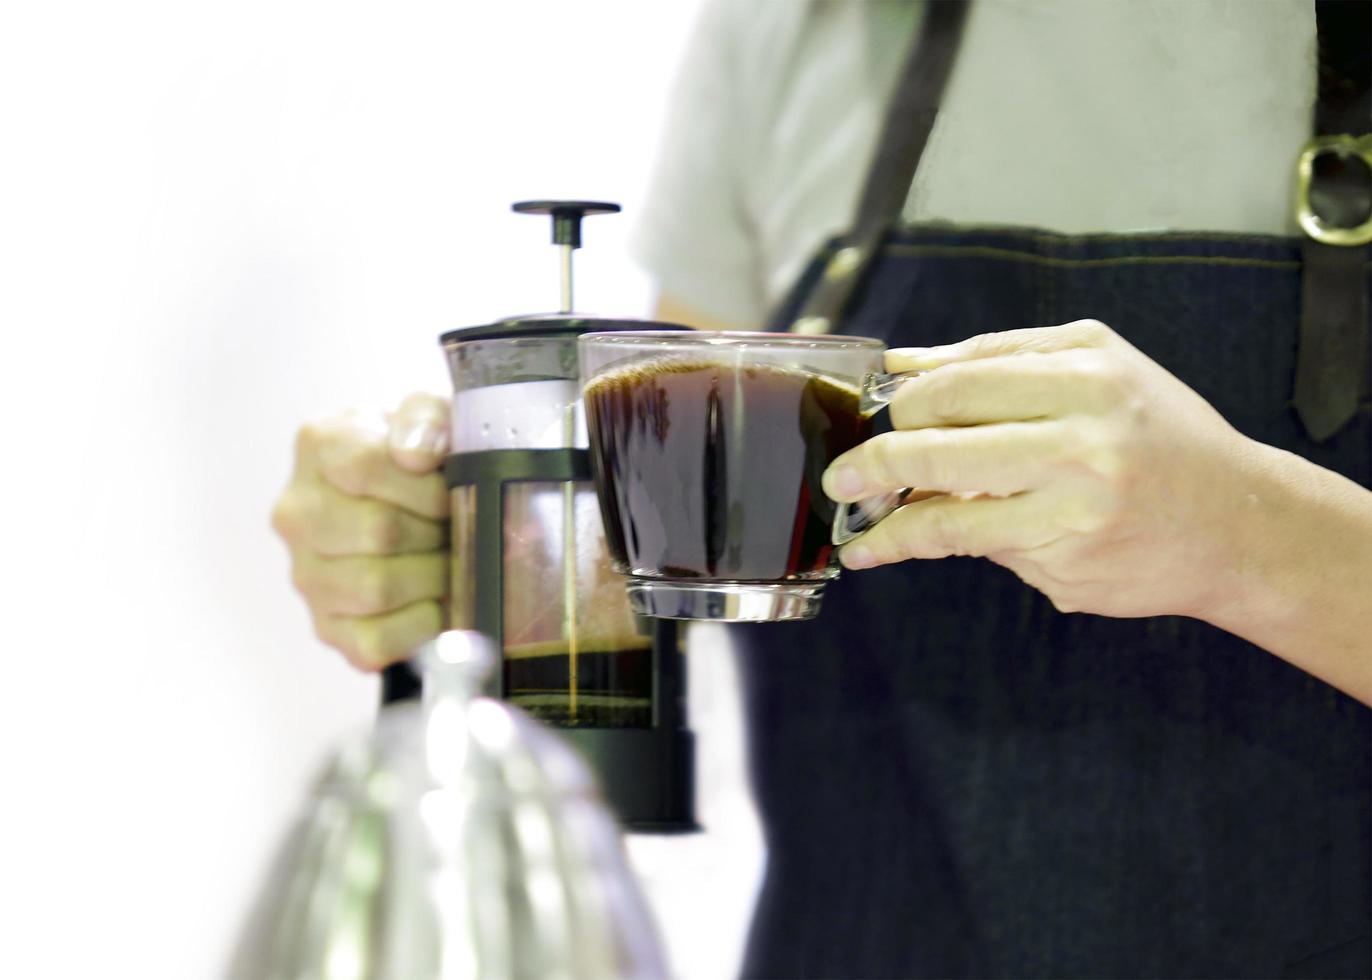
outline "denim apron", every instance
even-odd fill
[[[1046,598],[988,560],[952,557],[845,573],[830,586],[815,622],[737,627],[752,777],[770,855],[743,972],[764,977],[1071,976],[1369,976],[1371,730],[1369,709],[1257,647],[1198,621],[1171,617],[1126,620],[1057,612]],[[939,345],[984,332],[1099,318],[1203,396],[1240,431],[1372,487],[1372,423],[1366,404],[1344,430],[1322,445],[1307,439],[1289,405],[1300,310],[1300,245],[1295,239],[1248,235],[1064,236],[1034,231],[909,227],[889,240],[852,305],[843,332],[881,338],[892,346]],[[825,263],[821,255],[775,321],[788,324]]]

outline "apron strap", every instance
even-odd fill
[[[1298,166],[1297,218],[1307,237],[1302,242],[1302,309],[1292,404],[1310,436],[1318,442],[1332,437],[1355,415],[1360,399],[1367,394],[1369,367],[1368,277],[1372,220],[1372,104],[1372,3],[1367,0],[1317,0],[1318,90],[1314,115],[1314,137],[1302,152]]]
[[[893,224],[899,221],[916,170],[936,118],[946,83],[953,67],[971,0],[941,0],[928,3],[921,26],[909,49],[887,109],[877,149],[849,233],[831,257],[822,276],[789,328],[795,333],[828,334],[838,325],[851,298]]]

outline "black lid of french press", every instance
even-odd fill
[[[443,346],[472,341],[521,337],[572,336],[595,332],[662,330],[681,331],[692,329],[680,324],[643,319],[607,318],[583,315],[554,314],[521,315],[504,319],[488,324],[456,328],[441,334],[440,341]]]

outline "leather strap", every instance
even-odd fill
[[[1303,241],[1302,311],[1292,404],[1310,436],[1318,442],[1332,437],[1356,414],[1360,399],[1367,394],[1370,349],[1368,308],[1369,246],[1327,244],[1308,237]],[[1318,86],[1314,117],[1314,136],[1362,135],[1372,130],[1372,4],[1367,0],[1317,0]],[[1317,158],[1309,190],[1310,205],[1329,224],[1344,228],[1364,221],[1372,204],[1372,175],[1361,158],[1326,152]]]
[[[929,3],[920,28],[910,46],[886,112],[878,145],[848,234],[830,259],[820,280],[789,329],[802,333],[828,333],[838,325],[851,299],[892,226],[898,222],[934,122],[958,50],[971,0],[939,0]]]
[[[1367,0],[1316,0],[1318,43],[1318,90],[1314,121],[1316,135],[1344,133],[1366,133],[1372,123],[1372,90],[1369,86],[1369,74],[1372,70],[1372,3]]]

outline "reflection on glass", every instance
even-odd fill
[[[450,584],[451,592],[449,629],[470,630],[477,628],[475,595],[476,575],[477,486],[471,484],[455,486],[450,493],[451,513]]]

